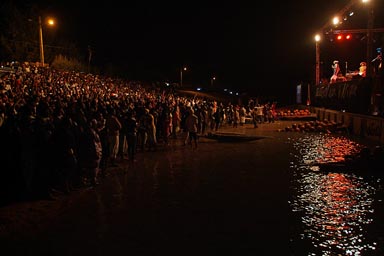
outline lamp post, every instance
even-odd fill
[[[373,70],[371,60],[372,60],[373,40],[373,28],[374,18],[373,9],[374,8],[370,7],[369,12],[367,28],[367,35],[366,33],[367,41],[367,53],[366,51],[367,74],[368,76],[372,76],[373,74]]]
[[[42,21],[41,16],[38,17],[39,33],[39,38],[40,56],[40,62],[43,67],[44,67],[45,63],[44,56],[44,51],[43,36]],[[53,19],[49,19],[48,21],[48,25],[52,26],[54,25],[54,21]]]
[[[214,81],[215,79],[216,81],[216,77],[212,77],[211,80],[211,87],[213,87]]]
[[[183,71],[186,71],[188,69],[186,67],[182,67],[180,70],[180,87],[183,87]]]
[[[319,43],[321,39],[320,35],[318,33],[315,37],[316,47],[316,68],[315,83],[317,86],[320,82],[320,47]]]
[[[40,54],[40,62],[43,67],[44,67],[44,53],[43,40],[42,25],[41,16],[38,17],[39,29],[39,38]]]

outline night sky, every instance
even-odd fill
[[[314,35],[322,25],[347,4],[350,0],[326,1],[269,1],[265,2],[215,1],[127,1],[121,2],[113,1],[91,2],[66,0],[68,1],[39,1],[42,10],[58,18],[57,35],[73,39],[85,53],[89,44],[92,50],[92,64],[99,65],[110,63],[124,67],[128,76],[134,79],[152,79],[179,82],[181,66],[188,66],[188,71],[184,72],[183,82],[208,87],[212,76],[216,76],[215,85],[219,87],[231,87],[254,92],[263,95],[277,95],[294,94],[296,85],[300,83],[313,83],[315,74],[315,48]],[[321,50],[322,72],[326,77],[331,70],[331,62],[335,59],[339,59],[341,63],[348,61],[350,69],[358,69],[358,64],[365,55],[366,47],[364,39],[359,38],[347,45],[329,41],[323,42]],[[359,14],[347,21],[339,28],[367,28],[367,10],[356,4],[355,13]],[[381,6],[383,1],[375,0],[375,27],[382,24]],[[381,44],[381,39],[374,44]]]

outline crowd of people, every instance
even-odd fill
[[[259,122],[274,122],[273,109],[275,105],[267,103],[262,118],[259,110],[255,110],[261,105],[251,102],[245,106],[234,105],[230,102],[219,102],[202,98],[181,96],[172,91],[145,85],[137,81],[131,81],[78,72],[61,71],[49,68],[26,69],[21,67],[17,71],[0,73],[0,154],[2,162],[0,191],[5,202],[22,199],[45,198],[52,199],[53,190],[68,193],[83,186],[96,186],[101,178],[107,176],[111,167],[117,166],[117,161],[124,159],[134,162],[137,152],[156,151],[159,145],[166,147],[172,139],[180,138],[184,140],[184,144],[197,148],[198,137],[217,130],[223,125],[230,124],[236,127],[245,123],[245,116],[252,116],[256,129]]]

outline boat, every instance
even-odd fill
[[[208,133],[205,137],[209,139],[213,139],[218,141],[221,142],[244,142],[262,139],[266,137],[262,136],[251,136],[239,133],[229,133],[220,132],[216,133]]]
[[[376,146],[372,153],[368,148],[365,148],[355,155],[346,157],[345,160],[339,161],[322,162],[318,163],[312,163],[310,167],[311,170],[323,172],[342,172],[359,174],[364,175],[373,175],[375,176],[380,175],[384,175],[382,168],[384,161],[384,152],[382,146]]]

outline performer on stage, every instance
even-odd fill
[[[377,48],[376,50],[378,54],[376,58],[375,58],[371,61],[374,65],[374,73],[377,75],[381,75],[383,71],[382,56],[382,50],[381,48]]]
[[[332,67],[333,71],[333,74],[331,78],[330,79],[330,83],[335,83],[337,80],[339,72],[340,72],[339,61],[335,60],[334,59]]]
[[[366,68],[367,70],[366,62],[361,62],[360,65],[359,69],[359,73],[358,73],[360,77],[366,77]]]

